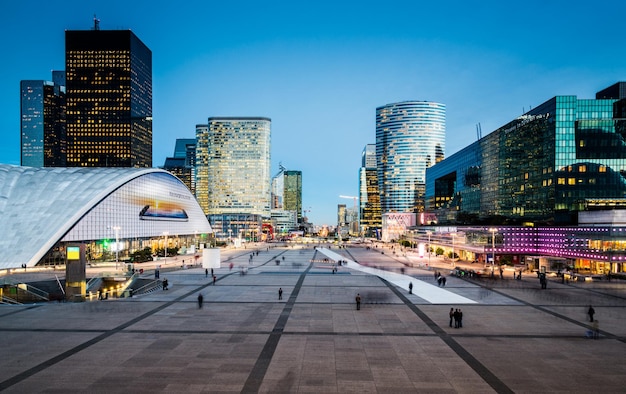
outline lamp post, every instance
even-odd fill
[[[451,263],[453,267],[454,265],[455,252],[454,245],[456,235],[455,233],[451,233],[452,239],[452,263]]]
[[[497,228],[490,228],[489,230],[492,234],[492,276],[494,275],[495,261],[495,233],[497,232]]]
[[[116,272],[119,268],[118,266],[119,258],[119,232],[121,228],[119,226],[115,226],[111,228],[115,231],[115,243],[116,263]]]
[[[165,237],[164,254],[164,266],[167,262],[167,252],[168,242],[167,238],[169,233],[167,231],[163,233]]]
[[[428,252],[428,266],[430,267],[431,248],[431,237],[432,231],[428,230],[426,232],[428,236],[428,246],[427,244]]]

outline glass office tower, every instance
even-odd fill
[[[296,213],[297,223],[302,223],[302,171],[287,170],[283,172],[284,179],[283,183],[284,187],[283,196],[283,210],[288,211],[292,211]]]
[[[21,120],[21,155],[20,162],[22,166],[37,167],[65,167],[66,159],[65,87],[53,82],[40,80],[23,80],[20,84],[21,97],[20,104]]]
[[[575,96],[556,96],[498,129],[440,163],[427,170],[427,194],[428,209],[436,212],[439,222],[476,223],[480,222],[522,224],[529,223],[542,225],[561,224],[576,224],[578,211],[626,207],[626,180],[623,175],[626,171],[626,130],[624,118],[626,103],[618,83],[616,88],[602,90],[602,99],[579,99]]]
[[[381,209],[383,213],[392,212],[422,212],[424,207],[424,195],[426,180],[426,169],[443,159],[445,147],[445,104],[423,101],[406,101],[383,106],[376,109],[376,157]]]
[[[131,30],[101,30],[96,29],[85,31],[66,31],[66,78],[67,100],[67,166],[104,167],[152,167],[152,53]]]
[[[201,125],[197,126],[197,149],[196,170],[197,198],[206,215],[239,214],[249,214],[258,215],[263,218],[270,218],[270,130],[271,122],[270,118],[254,117],[210,117],[206,128]]]

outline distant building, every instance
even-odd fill
[[[271,183],[271,209],[283,210],[284,204],[284,168],[281,166],[279,173],[272,178]]]
[[[338,204],[337,209],[337,234],[341,237],[347,237],[349,233],[350,228],[349,227],[349,221],[348,210],[346,204]]]
[[[293,217],[295,220],[289,229],[298,229],[303,222],[302,197],[302,175],[301,171],[288,170],[280,164],[278,173],[271,179],[271,196],[272,218],[277,217],[281,217],[283,222],[282,228],[288,226],[288,222],[283,219]],[[286,213],[279,213],[283,211]]]
[[[488,223],[548,225],[576,224],[578,212],[590,210],[626,208],[626,141],[626,91],[622,82],[598,93],[599,99],[580,99],[575,96],[556,96],[522,115],[427,170],[426,198],[428,211],[437,215],[437,223],[472,224]]]
[[[294,211],[289,211],[274,209],[272,209],[271,212],[272,223],[275,229],[276,236],[287,236],[291,230],[297,229],[297,219]]]
[[[21,157],[20,162],[22,166],[39,167],[64,167],[66,163],[66,109],[65,86],[52,81],[34,80],[24,80],[20,82],[21,98],[20,102],[21,124]]]
[[[426,169],[443,160],[445,147],[445,104],[423,101],[407,101],[387,105],[376,108],[376,157],[381,209],[383,213],[392,212],[408,212],[417,213],[424,210],[424,196],[426,181]]]
[[[372,237],[377,235],[377,231],[381,228],[382,222],[378,177],[376,165],[376,144],[368,144],[363,151],[362,156],[362,163],[359,172],[359,212],[361,231],[365,236]]]
[[[302,215],[302,171],[286,170],[284,173],[284,178],[283,209],[287,211],[292,211],[296,213],[297,222],[302,223],[303,216]]]
[[[189,189],[195,195],[196,186],[195,185],[195,167],[196,145],[196,139],[177,139],[175,145],[174,156],[166,158],[163,168],[178,177]]]
[[[260,233],[262,222],[270,219],[270,147],[271,119],[261,117],[210,117],[207,125],[199,125],[195,128],[197,133],[196,164],[196,197],[212,225],[218,237],[239,237],[240,231],[249,234]]]
[[[65,32],[66,54],[67,140],[67,167],[152,167],[152,53],[131,30],[99,30],[96,22],[93,30]]]

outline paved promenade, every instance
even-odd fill
[[[0,306],[0,391],[11,393],[150,393],[161,392],[182,393],[229,392],[294,393],[298,392],[419,393],[555,393],[626,392],[626,284],[621,281],[561,284],[551,281],[543,291],[536,277],[527,274],[522,281],[485,279],[472,282],[449,276],[444,289],[437,286],[433,272],[404,266],[389,255],[361,248],[321,250],[293,248],[262,249],[249,264],[250,249],[222,251],[222,267],[215,270],[217,281],[214,286],[201,267],[164,273],[171,289],[125,299],[113,299],[76,304],[52,303],[22,306]],[[599,340],[587,339],[584,334],[590,327],[586,313],[592,303],[602,332]],[[451,307],[463,309],[463,328],[450,328],[448,313]],[[333,273],[331,264],[322,262],[337,253],[350,262]],[[361,310],[355,310],[355,294],[363,296]],[[199,309],[197,297],[202,292],[204,303]],[[239,275],[242,267],[249,269],[247,275]],[[405,286],[413,282],[413,295]],[[283,288],[282,300],[278,299],[278,288]]]

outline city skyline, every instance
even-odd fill
[[[2,19],[2,33],[16,37],[7,41],[5,51],[12,55],[2,64],[1,80],[6,92],[0,100],[3,110],[0,126],[4,141],[0,149],[0,163],[19,165],[20,152],[19,85],[21,80],[50,80],[50,71],[64,69],[64,30],[89,30],[95,12],[103,30],[130,29],[153,51],[154,120],[153,125],[153,166],[160,167],[170,155],[177,138],[193,138],[196,124],[203,123],[207,117],[232,116],[258,116],[272,118],[271,174],[277,172],[279,161],[288,169],[302,171],[303,207],[314,224],[335,224],[339,195],[357,195],[361,152],[364,146],[375,142],[375,108],[392,103],[410,100],[439,102],[446,105],[446,158],[478,139],[477,123],[485,135],[555,95],[577,95],[582,98],[592,98],[592,93],[626,77],[620,42],[620,15],[626,6],[618,1],[601,1],[593,4],[531,1],[513,10],[500,2],[431,4],[393,3],[395,7],[379,7],[372,3],[318,3],[312,8],[286,8],[280,3],[207,4],[199,2],[184,3],[172,9],[152,7],[150,2],[98,2],[87,4],[68,0],[61,6],[44,2],[6,4]]]

